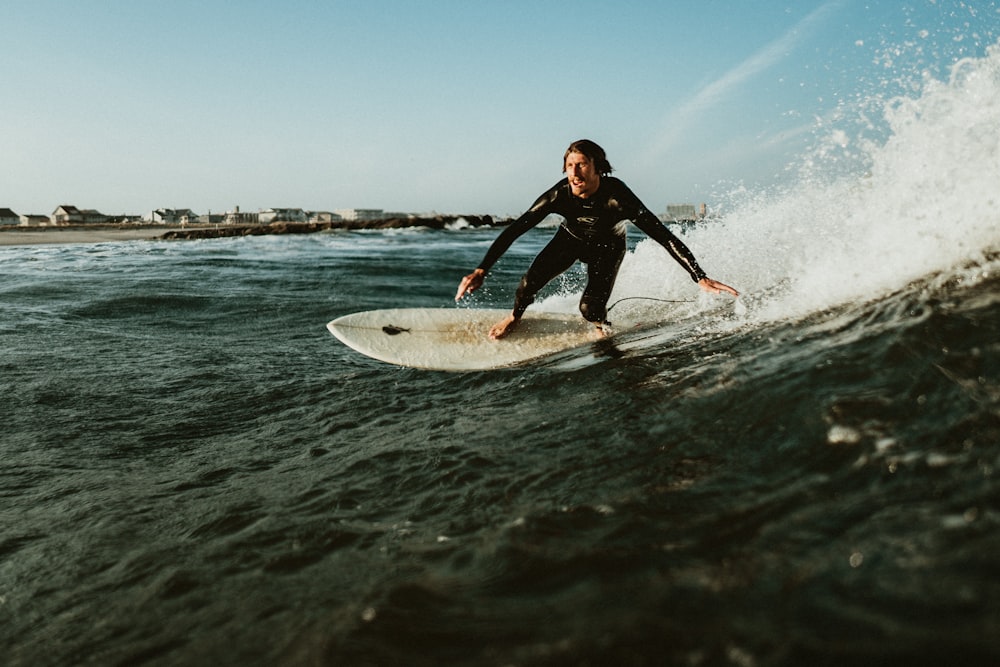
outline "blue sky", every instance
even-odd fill
[[[0,55],[0,207],[45,215],[64,202],[110,214],[143,213],[158,207],[221,211],[231,208],[300,207],[315,210],[370,207],[395,211],[518,214],[560,176],[562,152],[572,140],[587,137],[603,144],[618,175],[657,213],[669,203],[706,201],[733,182],[764,188],[790,177],[786,166],[807,149],[836,109],[893,91],[925,68],[939,74],[958,57],[981,55],[1000,35],[998,1],[861,0],[737,2],[674,0],[670,2],[414,0],[174,0],[6,0],[0,7],[3,40]]]

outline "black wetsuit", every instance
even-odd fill
[[[586,199],[572,195],[568,180],[564,179],[540,196],[531,208],[504,230],[493,243],[478,268],[488,271],[515,240],[552,213],[564,219],[555,236],[538,255],[522,278],[516,293],[513,314],[519,318],[533,301],[538,291],[551,280],[571,267],[578,259],[587,266],[588,282],[580,302],[580,311],[585,319],[599,323],[606,321],[606,308],[617,273],[626,251],[626,228],[628,220],[664,247],[696,282],[706,277],[690,250],[653,215],[621,180],[610,176],[602,176],[597,193]]]

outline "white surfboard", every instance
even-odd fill
[[[595,326],[576,315],[560,314],[528,311],[512,333],[500,340],[489,340],[488,333],[491,326],[509,314],[509,310],[489,309],[439,309],[412,308],[369,311],[345,315],[327,323],[328,330],[346,345],[363,354],[388,363],[424,369],[454,371],[490,369],[516,365],[600,339],[600,335]]]

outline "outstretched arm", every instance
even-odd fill
[[[736,297],[740,296],[738,291],[727,285],[709,278],[699,265],[693,254],[684,243],[667,228],[625,185],[621,183],[625,199],[631,207],[630,215],[633,222],[638,228],[664,247],[671,256],[688,272],[690,276],[703,290],[715,294],[724,292]]]
[[[562,185],[567,182],[563,179],[539,197],[528,211],[503,230],[491,245],[479,266],[471,273],[464,277],[459,286],[455,299],[457,301],[480,287],[485,277],[486,273],[515,240],[537,224],[548,215],[552,204],[558,196]]]

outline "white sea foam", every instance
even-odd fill
[[[682,235],[711,277],[733,285],[745,293],[736,310],[746,318],[761,321],[797,317],[853,301],[875,299],[915,279],[940,272],[953,273],[968,265],[983,264],[1000,245],[1000,46],[996,44],[982,58],[966,58],[955,63],[944,81],[924,73],[914,94],[882,102],[875,93],[857,108],[855,117],[841,109],[840,123],[820,123],[816,147],[803,157],[794,183],[777,192],[736,189],[728,194],[721,219],[700,225]],[[695,299],[697,309],[717,307],[710,299],[698,298],[677,267],[653,241],[642,240],[624,263],[612,300],[633,294],[671,299]],[[873,104],[880,106],[886,139],[871,140],[871,123],[862,117]],[[849,155],[852,169],[844,175],[845,155]]]

